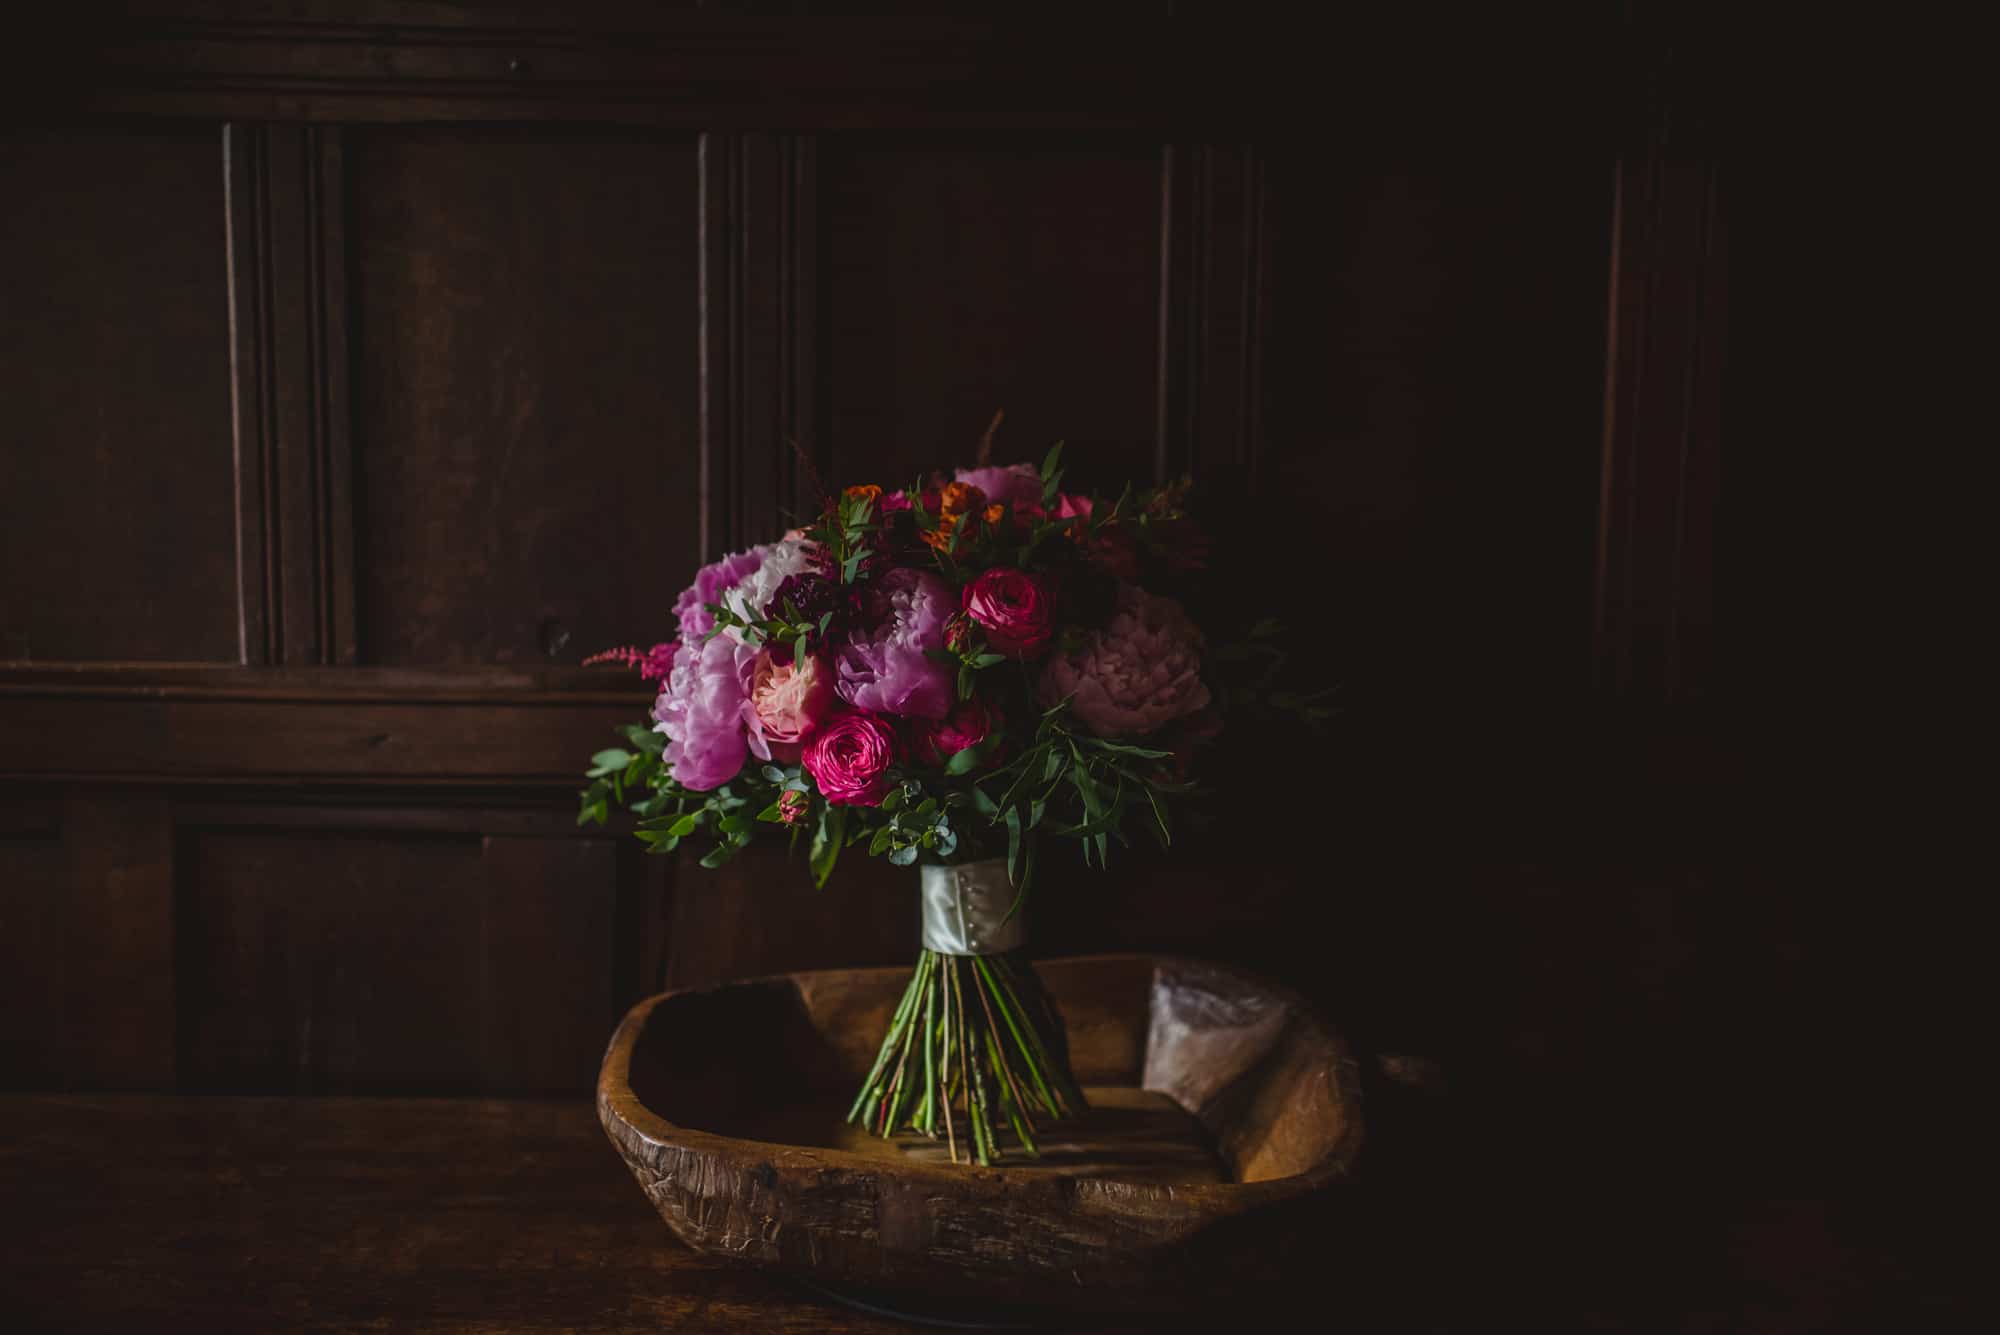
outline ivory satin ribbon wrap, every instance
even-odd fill
[[[992,859],[967,864],[921,867],[922,944],[925,949],[942,954],[961,956],[1000,954],[1020,948],[1027,942],[1025,912],[1006,918],[1016,899],[1016,889],[1009,881],[1005,859]]]

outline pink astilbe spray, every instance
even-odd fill
[[[650,681],[664,680],[670,673],[678,641],[667,641],[642,651],[633,646],[623,646],[604,651],[584,659],[581,666],[591,666],[613,661],[639,670],[643,680]]]

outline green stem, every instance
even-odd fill
[[[1023,1058],[1029,1074],[1046,1107],[1052,1116],[1060,1116],[1063,1110],[1044,1079],[1041,1068],[1044,1058],[1037,1039],[1031,1050],[1029,1038],[1023,1036],[1023,1024],[1017,1022],[1013,1006],[1018,1004],[1007,990],[1003,989],[984,959],[975,957],[974,966],[994,995],[995,1003]],[[1032,1036],[1033,1024],[1026,1024],[1026,1029]]]

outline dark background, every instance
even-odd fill
[[[625,674],[576,666],[598,648],[658,638],[695,563],[772,535],[812,500],[794,445],[831,481],[890,481],[967,459],[996,408],[1003,461],[1065,441],[1077,478],[1109,485],[1189,474],[1255,600],[1304,630],[1346,710],[1319,747],[1274,746],[1258,791],[1224,793],[1211,830],[1099,877],[1057,863],[1035,904],[1041,949],[1168,948],[1254,965],[1317,999],[1365,1052],[1433,1058],[1443,1090],[1386,1095],[1378,1150],[1484,1229],[1514,1191],[1573,1200],[1588,1275],[1659,1264],[1743,1303],[1836,1310],[1902,1273],[1866,1250],[1876,1222],[1819,1190],[1845,1135],[1841,957],[1814,922],[1809,860],[1789,833],[1796,774],[1762,747],[1783,652],[1754,608],[1777,575],[1755,463],[1723,462],[1730,185],[1710,27],[1653,9],[1554,8],[1526,19],[1286,26],[1282,6],[1004,6],[626,6],[184,3],[116,6],[33,49],[0,148],[0,1080],[9,1090],[584,1095],[616,1015],[648,991],[765,971],[909,959],[915,933],[906,875],[854,857],[823,893],[776,853],[712,874],[573,822],[577,770],[647,698]]]

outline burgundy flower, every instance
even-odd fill
[[[976,697],[959,702],[945,719],[937,721],[920,721],[912,727],[913,749],[916,759],[924,765],[941,768],[954,754],[980,744],[1005,725],[997,706],[990,705]],[[997,753],[987,758],[989,763],[1000,758]]]
[[[888,771],[897,758],[896,735],[888,722],[870,712],[854,711],[832,717],[814,733],[803,754],[803,766],[813,777],[822,795],[832,805],[877,806],[889,788]]]
[[[1053,599],[1046,584],[1037,577],[1012,567],[994,567],[983,572],[962,591],[962,609],[985,630],[987,641],[994,651],[1019,660],[1037,656],[1047,645],[1053,633]]]

